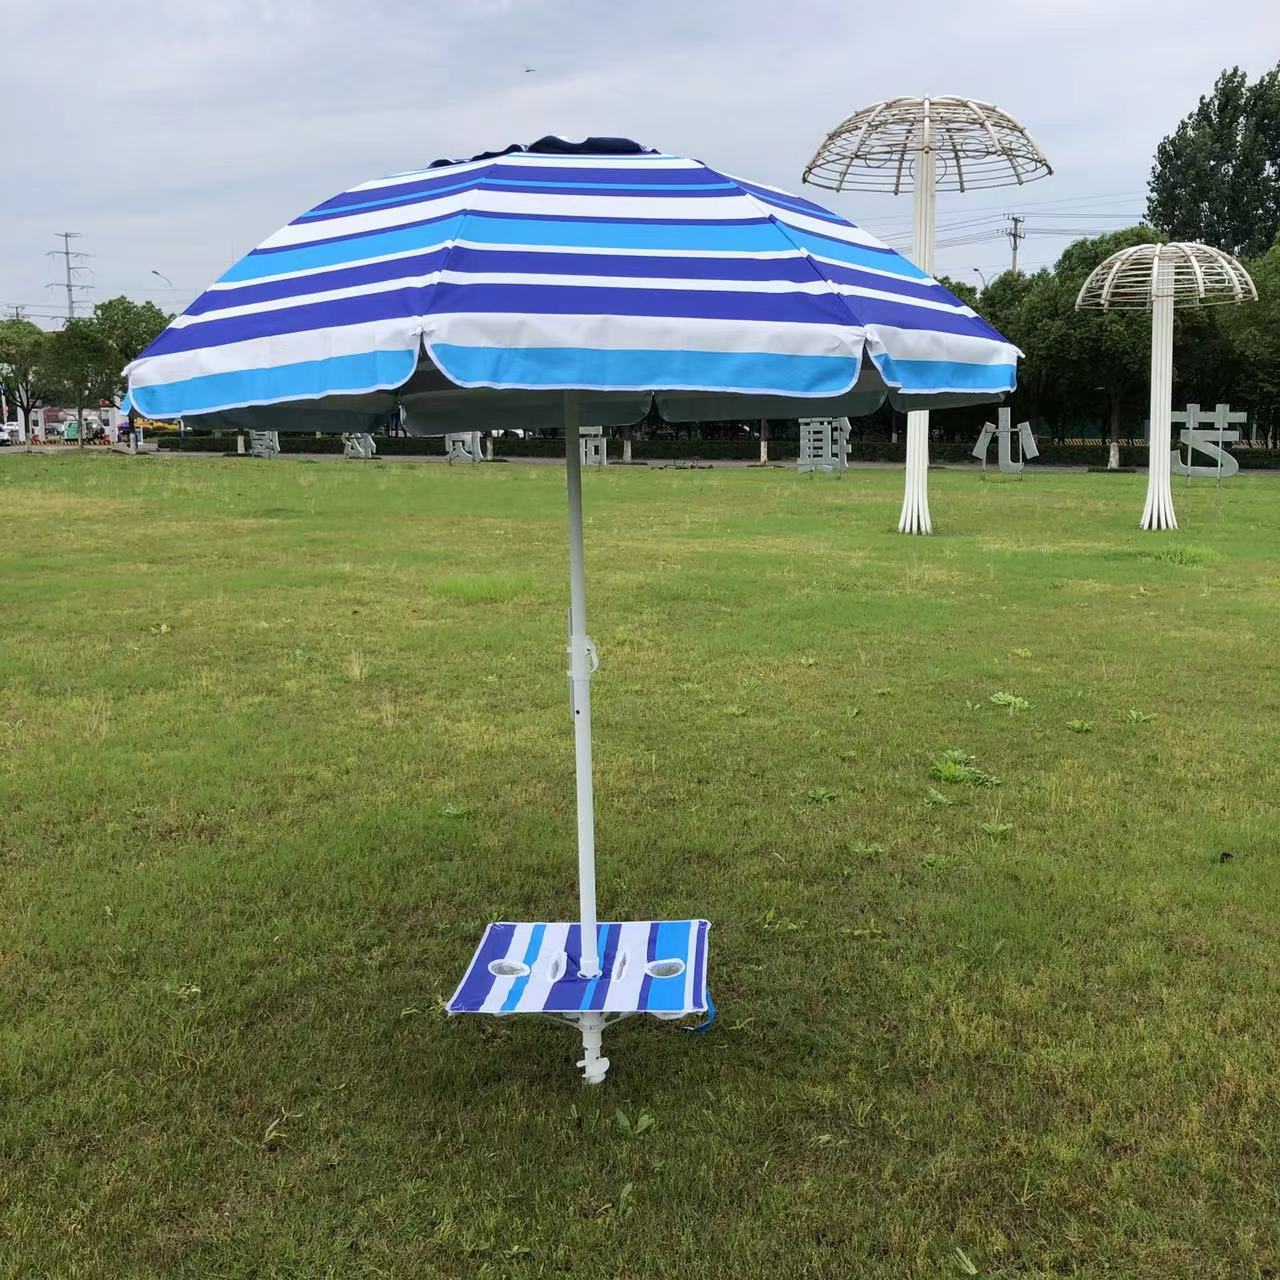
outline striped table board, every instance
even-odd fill
[[[708,920],[602,922],[598,927],[598,949],[603,973],[595,979],[580,975],[581,925],[561,923],[490,923],[457,990],[446,1007],[448,1013],[483,1013],[487,1014],[540,1013],[561,1015],[649,1013],[666,1019],[708,1011],[706,977]]]

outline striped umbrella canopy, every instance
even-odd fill
[[[875,237],[806,199],[621,139],[592,139],[575,144],[552,138],[463,161],[448,161],[358,185],[304,212],[225,272],[128,367],[133,402],[147,417],[182,417],[190,423],[284,430],[367,430],[399,408],[410,432],[559,423],[561,390],[577,389],[583,420],[606,425],[638,421],[654,402],[667,419],[867,413],[888,393],[899,409],[996,399],[1014,387],[1017,351],[965,304]]]
[[[367,431],[395,416],[414,433],[565,424],[570,574],[568,665],[576,761],[579,921],[572,926],[502,923],[488,930],[449,1012],[552,1012],[575,1021],[583,1036],[583,1074],[598,1083],[610,1063],[600,1053],[604,1022],[632,1011],[667,1017],[706,1010],[706,921],[599,923],[596,912],[590,685],[599,658],[586,630],[583,526],[578,424],[634,424],[655,408],[668,419],[861,415],[889,398],[902,410],[997,400],[1014,387],[1017,351],[966,305],[876,238],[805,199],[621,139],[547,140],[435,165],[356,186],[304,213],[231,267],[127,368],[133,406],[151,419],[181,417],[188,427],[221,426],[280,431]]]

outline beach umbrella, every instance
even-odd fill
[[[601,923],[596,910],[590,683],[599,661],[587,627],[578,426],[634,424],[655,408],[668,420],[866,415],[888,398],[902,411],[996,401],[1014,387],[1017,351],[967,306],[874,237],[808,200],[624,139],[544,140],[458,161],[445,161],[362,184],[309,209],[240,260],[173,321],[127,370],[133,404],[150,418],[182,417],[188,427],[345,432],[374,430],[396,412],[410,434],[564,425],[566,451],[570,582],[568,665],[576,753],[579,917],[574,923],[506,922],[489,926],[452,1001],[449,1012],[544,1013],[570,1020],[583,1034],[585,1078],[602,1080],[601,1031],[607,1022],[639,1011],[672,1018],[706,1010],[706,920]]]

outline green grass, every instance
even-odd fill
[[[1272,657],[1280,595],[1280,481],[1255,476],[1177,491],[1180,533],[1138,532],[1144,477],[1035,474],[1015,488],[951,470],[931,476],[936,538],[897,536],[901,474],[880,470],[814,480],[778,470],[617,470],[586,476],[590,629],[603,657],[595,693],[601,908],[606,919],[701,914],[713,920],[711,982],[721,1019],[705,1037],[634,1019],[605,1037],[615,1067],[600,1090],[580,1086],[572,1031],[535,1020],[446,1019],[440,1011],[487,920],[571,918],[575,910],[571,737],[563,673],[566,560],[561,469],[4,456],[0,471],[0,1275],[102,1277],[874,1277],[1275,1277],[1280,1266],[1280,864],[1277,843],[1280,684]],[[1001,786],[946,785],[933,762],[979,768]]]

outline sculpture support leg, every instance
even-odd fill
[[[927,411],[913,411],[908,414],[907,426],[905,493],[898,529],[903,533],[929,535],[932,531],[928,502],[928,473],[929,415]]]
[[[1176,529],[1177,523],[1173,508],[1171,481],[1171,412],[1173,325],[1174,305],[1171,279],[1164,278],[1170,269],[1162,264],[1153,294],[1152,307],[1152,347],[1149,413],[1149,443],[1148,486],[1141,526],[1144,530]]]
[[[911,411],[907,417],[906,467],[904,500],[898,528],[901,533],[927,535],[932,532],[928,501],[929,417],[928,411]],[[926,124],[926,132],[914,157],[915,179],[913,198],[913,261],[925,272],[932,273],[935,232],[936,188],[936,162]]]

